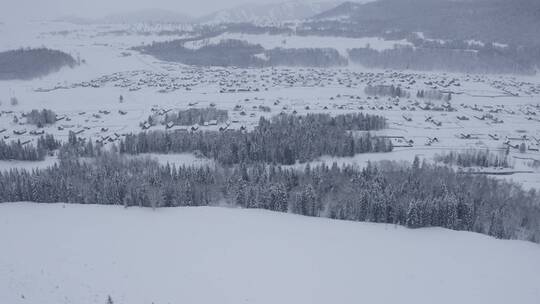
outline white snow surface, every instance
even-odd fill
[[[0,160],[0,173],[3,171],[7,171],[15,169],[22,170],[22,169],[30,171],[36,169],[45,169],[57,163],[58,159],[57,157],[47,157],[42,161],[31,161],[9,160]]]
[[[519,241],[502,241],[479,234],[434,228],[413,230],[389,225],[340,221],[261,211],[211,207],[158,209],[158,210],[87,205],[8,203],[0,205],[0,239],[2,246],[0,257],[0,303],[18,304],[105,303],[109,294],[116,303],[294,303],[298,304],[337,303],[474,303],[479,304],[538,303],[540,296],[540,245]]]

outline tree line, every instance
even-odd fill
[[[32,49],[28,49],[22,49],[0,52],[0,80],[23,79],[31,79],[44,76],[57,71],[65,66],[74,67],[78,62],[70,55],[60,51],[43,48],[38,48]]]
[[[197,124],[202,125],[206,122],[211,122],[209,121],[214,120],[218,123],[225,123],[229,119],[227,110],[215,109],[217,108],[194,108],[185,110],[181,110],[175,113],[166,113],[163,123],[166,124],[171,122],[175,125],[182,126],[191,126]],[[153,118],[149,119],[154,121],[159,120],[154,116]]]
[[[435,156],[435,161],[441,162],[448,165],[455,165],[463,167],[498,167],[509,168],[508,155],[505,153],[500,153],[496,154],[487,150],[468,150],[464,152],[460,152],[452,151],[448,153],[444,154],[439,154]]]
[[[51,135],[45,135],[38,138],[36,145],[22,143],[20,140],[7,142],[3,140],[0,140],[0,160],[9,160],[32,161],[39,161],[43,160],[48,153],[57,149],[61,146],[61,143],[57,140]]]
[[[53,124],[57,121],[56,120],[57,117],[55,112],[49,109],[44,109],[40,111],[35,109],[34,109],[28,113],[25,114],[27,123],[30,124],[35,125],[39,128],[41,128],[49,124]]]
[[[405,69],[429,71],[442,71],[468,73],[493,73],[500,74],[502,73],[535,75],[537,62],[531,62],[533,59],[525,60],[521,59],[526,55],[520,55],[522,51],[491,49],[476,50],[443,48],[418,48],[410,46],[401,46],[392,49],[388,49],[380,51],[369,48],[356,48],[349,50],[349,57],[351,61],[371,68],[396,69]]]
[[[179,62],[190,65],[201,66],[234,66],[242,68],[254,67],[258,68],[276,66],[292,66],[323,67],[340,66],[347,65],[348,61],[334,49],[330,48],[301,48],[287,49],[281,48],[265,49],[259,44],[251,44],[245,41],[234,39],[225,39],[215,44],[208,44],[196,49],[185,47],[184,44],[188,42],[194,41],[194,39],[182,39],[164,42],[158,42],[135,49],[151,55],[159,59],[169,61]],[[200,41],[205,41],[203,37],[199,37]]]
[[[452,93],[450,92],[447,93],[437,89],[433,89],[431,90],[417,90],[416,97],[419,98],[433,100],[441,100],[445,102],[448,102],[452,100]]]
[[[399,86],[389,85],[368,85],[364,90],[364,91],[367,95],[378,96],[400,97],[404,97],[409,98],[410,94],[407,90],[403,89]]]
[[[392,163],[369,164],[364,168],[348,165],[340,167],[334,163],[331,167],[324,164],[314,166],[306,165],[304,169],[288,168],[262,162],[240,163],[233,166],[182,166],[160,165],[157,161],[110,152],[104,152],[92,159],[61,158],[59,163],[46,169],[38,169],[30,171],[14,169],[0,173],[0,202],[31,201],[44,203],[61,202],[83,204],[99,204],[150,207],[154,208],[165,207],[215,205],[223,203],[244,208],[259,208],[282,212],[289,212],[308,216],[325,217],[337,219],[403,225],[411,228],[430,227],[443,227],[455,230],[473,231],[505,239],[518,239],[540,242],[540,195],[533,190],[527,192],[517,185],[481,175],[460,174],[449,168],[422,163],[416,158],[412,165]]]
[[[246,132],[241,130],[227,130],[223,132],[212,131],[198,132],[173,132],[156,131],[127,135],[119,144],[119,151],[123,153],[134,154],[155,152],[160,153],[173,153],[196,152],[224,164],[229,165],[244,162],[262,162],[292,165],[298,161],[303,163],[324,155],[339,156],[352,156],[359,153],[374,152],[388,152],[392,150],[392,144],[388,139],[371,136],[369,132],[364,131],[381,129],[387,125],[383,117],[358,113],[332,117],[327,114],[309,114],[305,116],[299,116],[287,114],[276,116],[270,119],[262,117],[253,131]]]

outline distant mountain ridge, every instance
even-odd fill
[[[239,6],[234,8],[221,10],[197,19],[196,22],[201,23],[225,23],[264,22],[277,22],[291,20],[299,20],[309,18],[340,5],[343,2],[339,1],[315,2],[300,0],[294,1],[266,4],[254,4]]]
[[[313,16],[313,19],[339,18],[341,17],[349,19],[352,18],[354,11],[361,8],[361,3],[357,3],[348,1],[344,2],[337,6]]]
[[[361,34],[370,35],[397,32],[413,33],[418,32],[424,33],[427,37],[437,39],[478,40],[486,42],[494,42],[521,45],[540,45],[540,1],[534,0],[382,0],[374,2],[364,3],[347,2],[314,16],[311,20],[326,27],[346,27],[350,30]]]

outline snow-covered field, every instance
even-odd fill
[[[104,304],[109,294],[116,303],[298,303],[415,303],[536,304],[540,298],[540,245],[518,241],[502,241],[475,233],[451,231],[437,228],[412,230],[389,225],[338,221],[253,210],[232,209],[215,207],[162,209],[158,210],[86,205],[9,203],[0,205],[0,303],[53,304]]]
[[[7,160],[0,160],[0,171],[8,171],[12,169],[24,169],[30,171],[34,169],[43,169],[51,166],[57,163],[57,157],[47,157],[42,161],[29,161]]]

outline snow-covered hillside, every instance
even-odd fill
[[[540,298],[540,248],[537,244],[515,241],[502,241],[477,234],[436,229],[411,230],[387,225],[346,222],[281,214],[262,211],[219,208],[129,209],[118,207],[47,204],[14,203],[0,205],[0,237],[2,252],[0,256],[0,303],[37,303],[42,304],[75,303],[105,303],[109,294],[115,303],[358,303],[537,303]]]
[[[279,22],[283,21],[304,19],[314,16],[339,5],[342,2],[336,1],[325,1],[317,2],[300,0],[277,3],[259,4],[246,4],[229,9],[221,10],[206,16],[201,17],[197,22],[206,23],[240,23],[244,22],[267,23]]]
[[[185,14],[179,13],[173,11],[160,9],[147,9],[135,11],[112,14],[105,17],[97,22],[110,23],[134,23],[132,24],[141,23],[186,23],[191,21],[193,18]]]

